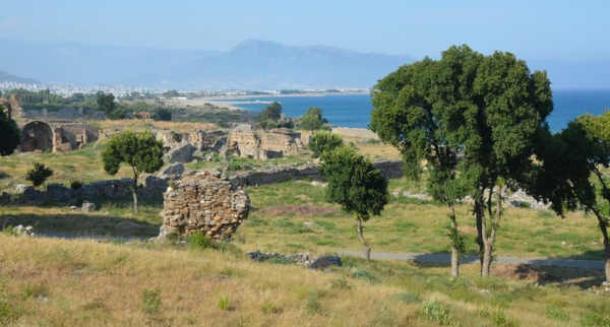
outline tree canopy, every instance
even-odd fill
[[[99,91],[101,92],[98,92],[96,97],[96,101],[98,108],[98,110],[102,111],[108,115],[111,115],[116,110],[117,106],[115,102],[115,98],[113,94],[111,93],[106,93]]]
[[[133,179],[132,192],[134,203],[134,211],[138,210],[137,201],[138,178],[143,173],[153,173],[160,169],[163,165],[163,144],[159,141],[149,132],[136,133],[134,132],[124,132],[114,136],[110,139],[102,153],[102,157],[105,171],[112,175],[116,174],[120,168],[121,164],[126,164],[131,167],[133,174]]]
[[[16,149],[19,144],[20,140],[20,131],[15,121],[9,118],[5,108],[0,104],[0,155],[4,156],[9,155]]]
[[[319,130],[324,128],[328,122],[327,120],[323,118],[322,111],[320,108],[314,107],[310,107],[307,111],[299,120],[298,127],[303,129],[312,131]]]
[[[422,173],[422,161],[432,161],[432,176],[441,179],[434,182],[440,185],[450,182],[455,176],[461,177],[454,187],[436,188],[437,191],[454,193],[434,196],[450,200],[466,189],[475,201],[475,212],[482,256],[491,256],[495,231],[501,211],[498,205],[495,215],[491,198],[499,185],[518,185],[532,166],[532,157],[538,137],[547,129],[546,118],[552,109],[552,98],[549,80],[544,72],[530,72],[525,62],[506,52],[496,52],[486,57],[465,46],[454,46],[443,52],[440,60],[427,59],[403,66],[380,81],[372,92],[374,109],[372,113],[371,128],[386,142],[397,146],[403,155],[406,166],[406,174],[415,177]],[[492,226],[491,234],[487,231],[484,218],[485,209]]]
[[[333,150],[343,145],[343,141],[340,136],[331,132],[327,131],[322,131],[314,133],[309,142],[309,148],[313,153],[314,158],[318,158],[325,153]]]

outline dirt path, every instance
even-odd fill
[[[512,265],[527,265],[541,267],[547,266],[569,268],[592,269],[599,270],[603,269],[603,260],[567,259],[559,259],[544,257],[534,257],[526,258],[510,256],[499,256],[494,259],[494,263]],[[430,264],[449,265],[450,261],[450,254],[440,253],[429,254],[417,253],[401,253],[379,252],[372,251],[371,255],[371,259],[378,260],[392,260],[413,261],[419,263]],[[364,255],[361,251],[349,250],[340,250],[336,253],[342,256],[359,257],[363,259]],[[461,258],[461,263],[475,263],[479,260],[478,256],[470,255],[466,255]]]

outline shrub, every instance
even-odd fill
[[[229,159],[227,169],[229,171],[249,170],[253,168],[252,167],[251,160],[245,158],[233,157]]]
[[[306,309],[309,314],[316,314],[321,312],[322,307],[320,301],[320,296],[318,292],[316,291],[310,291],[307,298],[306,305]]]
[[[423,304],[422,313],[425,318],[430,321],[436,322],[440,325],[448,325],[450,321],[450,313],[448,308],[443,304],[434,300],[429,300]]]
[[[142,307],[144,312],[148,314],[153,314],[158,313],[159,309],[161,305],[161,291],[158,289],[145,289],[142,294]]]
[[[327,131],[322,131],[314,134],[311,139],[309,143],[309,148],[313,153],[314,157],[319,157],[323,154],[327,152],[331,151],[343,145],[343,141],[340,136]]]
[[[198,232],[191,234],[187,237],[186,241],[189,246],[194,249],[202,249],[215,248],[216,246],[213,240],[203,233],[201,232]]]
[[[83,184],[82,182],[77,180],[74,180],[70,182],[70,188],[73,190],[77,190],[82,188]]]
[[[26,180],[30,181],[35,188],[43,184],[49,177],[53,175],[53,171],[49,168],[42,164],[38,163],[34,163],[33,168],[27,172],[26,176]]]
[[[171,121],[172,119],[172,114],[171,110],[164,108],[160,108],[155,111],[152,117],[154,120],[161,121]]]
[[[323,118],[321,109],[316,107],[310,107],[307,111],[300,119],[298,125],[300,128],[311,131],[316,130],[323,129],[327,123],[327,120]]]
[[[230,299],[228,296],[221,296],[218,301],[217,303],[217,307],[222,310],[224,311],[228,311],[233,310]]]

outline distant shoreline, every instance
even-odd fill
[[[213,105],[231,110],[239,110],[252,111],[239,106],[241,103],[235,101],[254,99],[254,100],[267,98],[268,99],[302,97],[314,97],[337,96],[369,95],[369,92],[355,92],[318,92],[306,93],[284,94],[268,94],[246,95],[225,95],[213,96],[201,98],[202,101],[205,101]]]

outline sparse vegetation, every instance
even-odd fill
[[[53,170],[40,163],[34,163],[33,168],[28,171],[26,176],[26,180],[30,181],[35,188],[45,183],[48,178],[53,175]]]

